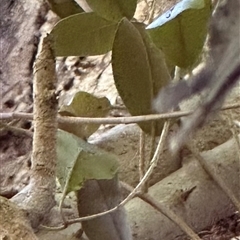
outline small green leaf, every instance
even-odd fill
[[[117,23],[111,22],[104,19],[100,17],[94,13],[79,13],[81,14],[76,14],[61,20],[56,24],[50,34],[53,39],[53,47],[55,51],[55,56],[70,56],[93,55],[98,55],[103,54],[111,50],[115,33],[117,27]]]
[[[72,191],[79,190],[83,185],[86,180],[94,179],[98,180],[103,179],[112,179],[117,172],[118,168],[118,164],[116,156],[100,149],[95,146],[88,143],[71,134],[61,130],[59,130],[57,136],[57,176],[62,188],[66,190],[66,194]]]
[[[116,87],[125,105],[132,115],[144,115],[152,113],[152,108],[151,106],[153,99],[159,91],[170,79],[163,55],[159,49],[153,44],[150,38],[145,31],[143,25],[129,22],[125,17],[120,23],[114,40],[112,54],[112,60],[113,74]],[[139,125],[145,133],[151,133],[151,122],[146,123],[139,123]],[[163,124],[163,121],[158,121],[158,127],[157,134],[159,134]]]
[[[184,0],[177,4],[164,14],[151,23],[147,28],[154,42],[158,48],[162,49],[167,58],[167,60],[178,66],[182,68],[186,68],[190,67],[194,64],[202,50],[207,33],[207,25],[209,18],[211,14],[211,0]]]
[[[64,18],[69,16],[75,14],[83,12],[83,9],[73,0],[48,0],[50,6],[52,11],[56,13],[60,18]]]
[[[113,21],[118,21],[125,17],[131,20],[135,12],[137,3],[137,0],[127,0],[129,1],[123,0],[87,0],[87,2],[92,9],[98,14],[102,17],[108,20]]]
[[[109,112],[111,105],[109,101],[106,97],[100,98],[98,98],[86,92],[81,91],[76,93],[69,104],[61,106],[59,112],[62,116],[88,117],[105,117],[108,112]],[[59,124],[59,128],[74,134],[79,137],[83,139],[86,139],[92,134],[99,128],[100,124],[83,124],[62,122],[60,123]]]

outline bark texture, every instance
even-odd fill
[[[56,144],[57,122],[57,102],[55,92],[55,87],[57,80],[55,70],[55,57],[51,47],[51,42],[49,37],[44,37],[34,67],[34,85],[33,89],[34,97],[34,127],[32,160],[32,171],[30,184],[11,199],[28,212],[31,223],[34,228],[38,226],[44,218],[46,214],[50,212],[51,208],[55,205],[54,197],[55,191],[56,163]]]

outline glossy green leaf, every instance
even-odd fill
[[[116,156],[100,149],[95,146],[88,143],[72,134],[59,130],[57,136],[57,176],[62,188],[66,190],[66,194],[72,191],[79,190],[83,185],[86,180],[94,179],[98,180],[103,179],[112,179],[116,175],[118,168],[118,164]]]
[[[125,18],[120,22],[114,41],[112,53],[112,65],[115,84],[124,103],[132,115],[144,115],[152,113],[152,109],[151,105],[154,97],[158,93],[159,89],[167,83],[169,79],[168,71],[161,53],[153,44],[143,28],[140,24],[133,24]],[[140,123],[139,125],[145,132],[150,133],[151,131],[151,123]],[[162,121],[159,121],[160,130],[162,125]]]
[[[87,117],[105,117],[108,112],[109,112],[111,105],[109,101],[106,97],[100,98],[96,97],[89,93],[80,91],[76,93],[69,104],[61,106],[59,113],[63,116]],[[92,134],[99,128],[100,124],[86,124],[88,123],[83,124],[62,122],[63,123],[59,123],[59,128],[60,128],[66,131],[74,134],[79,137],[83,139],[86,139]]]
[[[55,56],[70,56],[93,55],[98,55],[103,54],[111,50],[114,37],[117,26],[117,23],[111,22],[104,19],[100,17],[94,13],[79,13],[63,19],[56,24],[50,34],[53,39],[53,47],[55,51]]]
[[[131,20],[135,12],[137,3],[137,0],[91,0],[87,0],[87,2],[92,9],[98,14],[102,17],[108,20],[113,21],[118,21],[125,17]]]
[[[157,47],[163,50],[164,53],[168,59],[168,61],[182,68],[186,68],[190,67],[194,64],[202,50],[206,38],[207,32],[207,26],[209,18],[211,14],[211,0],[184,0],[177,4],[150,24],[147,29]]]
[[[48,0],[50,6],[52,11],[56,13],[60,18],[64,18],[69,16],[75,14],[83,12],[83,9],[73,0]]]

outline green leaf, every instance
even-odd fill
[[[73,0],[48,0],[50,6],[52,11],[56,13],[60,18],[64,18],[69,16],[75,14],[83,12],[83,9]]]
[[[111,105],[109,101],[106,97],[100,98],[96,97],[89,93],[80,91],[76,93],[69,104],[61,106],[59,112],[62,116],[88,117],[104,117],[109,112]],[[79,137],[83,139],[86,139],[92,134],[99,128],[100,124],[86,124],[88,123],[82,124],[73,123],[61,122],[63,123],[59,123],[59,128],[74,134]]]
[[[102,17],[108,20],[113,21],[118,21],[125,17],[131,20],[135,12],[137,3],[137,0],[91,0],[87,0],[87,2],[92,9],[98,14]]]
[[[163,57],[160,51],[153,44],[143,28],[140,24],[135,24],[135,26],[125,18],[120,23],[114,40],[112,54],[112,65],[115,84],[120,95],[124,103],[132,115],[144,115],[152,113],[152,109],[151,105],[154,97],[162,86],[166,85],[169,79],[168,71]],[[140,123],[139,125],[145,132],[150,133],[151,131],[151,122],[147,123]],[[159,121],[159,130],[161,130],[162,121]]]
[[[57,136],[57,176],[62,188],[66,190],[66,194],[72,191],[79,190],[83,185],[86,180],[94,179],[98,180],[103,179],[112,179],[116,175],[118,168],[118,164],[116,156],[100,149],[95,146],[88,143],[72,134],[59,130]]]
[[[157,48],[155,44],[152,42],[151,38],[145,29],[145,25],[143,24],[137,23],[133,23],[133,24],[138,30],[141,35],[145,45],[148,57],[149,67],[150,65],[151,76],[151,80],[153,95],[153,97],[156,97],[162,87],[168,84],[171,78],[168,69],[167,64],[166,64],[164,55],[161,50]]]
[[[184,0],[177,4],[171,9],[151,23],[147,28],[154,42],[158,48],[162,49],[168,60],[174,64],[182,68],[186,68],[190,67],[194,64],[202,50],[207,33],[207,26],[209,18],[211,14],[211,0]]]
[[[114,37],[117,26],[117,23],[111,22],[104,19],[100,17],[94,13],[79,13],[81,14],[76,14],[61,20],[56,24],[50,34],[53,39],[53,47],[55,51],[55,56],[69,56],[92,55],[98,55],[103,54],[111,50]]]

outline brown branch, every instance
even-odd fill
[[[55,58],[51,48],[51,43],[48,37],[43,38],[41,46],[34,65],[34,82],[33,86],[34,102],[34,128],[33,143],[31,177],[29,185],[11,199],[20,206],[20,207],[28,212],[28,216],[33,227],[36,228],[55,204],[54,195],[55,190],[56,152],[56,147],[57,117],[57,102],[55,94],[55,85],[57,81],[55,70]]]
[[[141,181],[144,175],[145,171],[145,134],[140,128],[139,149],[139,165],[138,163],[139,171],[139,181]]]
[[[175,111],[175,112],[159,114],[154,114],[138,116],[125,117],[121,117],[99,118],[76,117],[62,116],[57,118],[58,122],[77,123],[81,124],[84,123],[110,124],[128,124],[142,122],[155,120],[177,118],[186,116],[190,115],[195,112],[193,111]],[[21,119],[27,119],[32,120],[33,118],[33,114],[29,113],[16,112],[12,112],[10,113],[0,113],[0,120],[4,120]],[[218,110],[222,111],[231,109],[240,108],[240,103],[235,103],[237,104],[229,104],[225,106]]]

